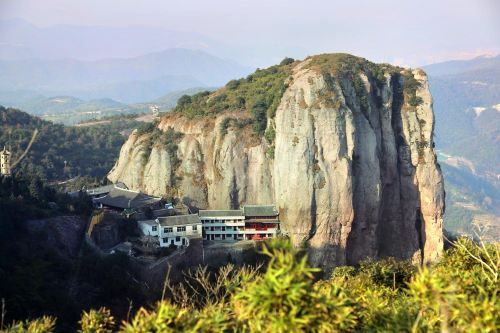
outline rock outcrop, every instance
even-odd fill
[[[258,204],[275,203],[279,208],[283,231],[289,234],[297,245],[306,243],[311,250],[311,262],[328,267],[356,263],[363,259],[390,256],[422,262],[435,259],[443,249],[442,220],[444,208],[444,193],[443,180],[433,147],[434,122],[431,96],[424,71],[398,68],[387,65],[375,65],[365,60],[346,55],[323,55],[294,62],[279,104],[267,123],[267,128],[273,131],[270,141],[253,133],[251,126],[227,126],[228,118],[241,123],[252,115],[248,112],[229,110],[200,117],[187,117],[179,112],[163,116],[157,127],[164,132],[171,128],[183,134],[175,143],[175,150],[150,142],[152,136],[134,131],[121,149],[120,157],[108,177],[112,181],[123,181],[129,188],[138,189],[154,195],[177,195],[194,208],[226,209],[235,208],[245,203]]]

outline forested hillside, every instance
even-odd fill
[[[125,316],[132,302],[136,304],[145,304],[145,299],[140,287],[132,275],[127,270],[128,257],[121,255],[115,255],[103,258],[88,250],[83,244],[84,229],[93,207],[90,198],[83,194],[76,198],[57,192],[51,187],[47,187],[41,178],[30,172],[18,171],[11,177],[0,177],[0,301],[3,306],[0,316],[0,332],[5,332],[3,325],[11,321],[49,314],[58,317],[58,332],[72,332],[82,309],[104,306],[111,307],[120,316]],[[51,331],[42,329],[37,331],[28,330],[28,332],[47,332]]]
[[[13,152],[13,163],[17,160],[26,149],[35,130],[38,129],[38,133],[32,146],[25,158],[19,164],[18,168],[33,171],[49,181],[69,179],[78,176],[85,176],[102,179],[112,167],[121,147],[125,140],[120,132],[131,127],[134,123],[117,121],[101,125],[82,127],[69,127],[45,121],[18,110],[0,106],[0,147],[6,146]]]
[[[434,100],[436,147],[440,152],[438,156],[442,166],[447,194],[446,201],[445,228],[460,233],[473,233],[472,223],[480,226],[488,236],[498,240],[500,236],[500,184],[499,180],[500,146],[500,56],[491,58],[481,57],[466,61],[452,61],[424,67],[429,76],[430,87]]]

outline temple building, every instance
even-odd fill
[[[152,209],[161,208],[161,198],[150,196],[140,192],[126,189],[116,186],[114,186],[106,195],[93,199],[94,204],[99,208],[102,208],[108,210],[135,212],[148,208]]]
[[[4,146],[4,148],[0,153],[0,175],[10,176],[11,174],[11,153]]]

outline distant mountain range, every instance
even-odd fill
[[[125,27],[93,26],[59,25],[44,27],[39,27],[21,19],[10,19],[8,20],[0,20],[0,59],[5,60],[36,59],[76,59],[88,61],[110,58],[129,58],[173,48],[200,49],[212,54],[221,54],[216,51],[227,47],[221,43],[199,33],[176,31],[158,27],[143,27],[139,26]]]
[[[481,57],[465,61],[450,61],[424,67],[429,76],[429,80],[434,101],[436,146],[441,152],[439,156],[442,163],[447,193],[447,203],[446,222],[449,228],[459,231],[467,231],[472,221],[481,224],[488,224],[500,235],[500,56],[494,57]]]
[[[69,59],[55,60],[27,59],[23,60],[6,60],[0,61],[0,103],[16,106],[40,95],[45,96],[57,96],[61,95],[72,96],[83,99],[94,99],[109,98],[126,103],[132,103],[143,102],[155,99],[169,92],[196,87],[213,86],[219,86],[232,79],[244,76],[252,70],[228,60],[221,59],[201,51],[184,49],[170,49],[132,58],[118,58],[93,61],[67,60]]]
[[[213,90],[216,88],[199,87],[173,91],[147,102],[126,104],[109,98],[105,98],[89,100],[85,100],[69,96],[58,96],[50,97],[38,96],[16,103],[16,107],[29,113],[41,117],[42,119],[66,125],[73,125],[83,121],[87,121],[93,119],[99,119],[111,116],[150,113],[151,111],[150,107],[154,105],[158,107],[160,112],[167,112],[176,105],[178,99],[183,95],[191,95],[204,90]]]

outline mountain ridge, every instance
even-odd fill
[[[177,49],[168,49],[161,52],[139,56],[133,58],[109,59],[89,62],[71,59],[59,60],[45,60],[37,59],[0,61],[0,92],[4,95],[19,92],[29,92],[33,95],[69,95],[84,99],[109,97],[122,102],[143,102],[157,98],[171,91],[203,86],[219,86],[231,79],[246,75],[250,69],[230,61],[224,60],[199,50]],[[1,103],[8,104],[5,100]]]

